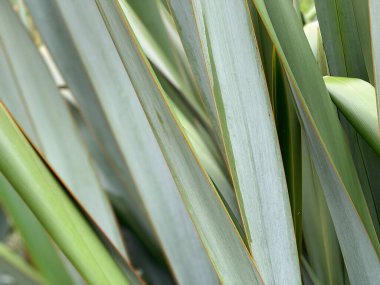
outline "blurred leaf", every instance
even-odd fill
[[[128,252],[131,259],[137,269],[142,275],[147,284],[164,285],[175,285],[174,281],[165,267],[160,264],[154,260],[134,234],[129,230],[124,228],[122,231],[127,244],[128,244]]]
[[[373,74],[374,80],[373,82],[376,89],[376,95],[375,93],[377,105],[378,125],[378,136],[380,133],[380,120],[379,116],[380,112],[380,2],[376,0],[369,0],[369,8],[370,30],[371,44],[371,48],[372,54],[371,52],[373,67]]]
[[[58,284],[67,285],[73,283],[68,274],[64,268],[64,265],[49,237],[40,223],[24,202],[2,174],[0,172],[0,202],[12,219],[15,225],[20,232],[30,256],[32,262],[41,275],[51,284]]]
[[[152,230],[157,236],[174,274],[180,282],[213,284],[218,282],[217,278],[210,265],[199,238],[177,191],[175,183],[139,102],[132,85],[117,52],[94,2],[90,1],[57,1],[56,4],[61,11],[66,30],[72,37],[72,42],[79,55],[78,60],[82,62],[96,91],[87,100],[97,100],[106,118],[120,150],[120,156],[115,158],[125,163],[136,191],[141,200],[140,211],[145,211]],[[57,44],[61,38],[55,38]],[[92,117],[87,115],[90,122]],[[91,116],[98,116],[95,112]],[[67,59],[71,56],[66,54]]]
[[[115,196],[127,206],[128,211],[123,212],[124,216],[128,221],[153,247],[156,243],[141,202],[132,178],[120,154],[120,149],[117,143],[99,98],[100,94],[113,94],[118,89],[118,85],[109,82],[115,82],[116,78],[111,81],[109,77],[106,68],[97,68],[105,63],[99,62],[104,58],[97,56],[91,57],[90,53],[80,53],[81,49],[75,43],[65,22],[62,14],[66,10],[60,10],[55,1],[43,0],[27,1],[30,11],[56,63],[80,107],[90,134],[94,139],[96,150],[91,149],[93,157],[103,172],[104,170],[103,182]],[[82,39],[84,34],[90,37],[92,33],[78,33]],[[90,68],[86,65],[89,56]],[[114,61],[110,61],[106,66],[110,66]],[[85,45],[93,51],[92,47]],[[87,44],[83,40],[81,44]],[[80,12],[78,10],[74,15]]]
[[[322,285],[319,280],[315,273],[308,262],[304,256],[303,255],[301,260],[302,264],[302,268],[304,273],[303,276],[303,281],[305,285]],[[305,276],[306,275],[308,276]]]
[[[137,95],[142,105],[165,157],[176,183],[180,194],[188,210],[214,268],[217,273],[221,283],[250,284],[260,284],[262,281],[254,266],[253,262],[227,212],[205,171],[200,165],[179,126],[177,120],[168,107],[163,91],[152,71],[146,59],[139,48],[127,22],[118,17],[118,13],[114,3],[102,0],[97,3],[108,28],[135,89]]]
[[[124,246],[112,211],[104,192],[99,183],[91,161],[63,99],[58,91],[47,68],[32,41],[17,16],[12,10],[7,0],[0,0],[0,57],[2,73],[6,75],[0,77],[0,97],[14,114],[32,140],[41,150],[54,168],[75,192],[79,199],[93,216],[114,243],[123,252]]]
[[[78,270],[89,284],[130,284],[127,280],[111,256],[80,213],[77,207],[72,203],[58,180],[26,139],[5,109],[1,103],[0,114],[0,170],[36,216],[57,244]]]
[[[47,284],[40,275],[20,258],[16,255],[8,248],[4,245],[0,243],[0,284],[25,285],[45,285]]]
[[[290,1],[272,0],[253,0],[260,15],[264,22],[286,71],[293,89],[293,97],[298,115],[309,142],[313,161],[320,179],[341,247],[351,281],[358,284],[375,284],[380,277],[380,264],[379,259],[380,247],[372,221],[348,147],[345,137],[336,112],[328,94],[321,75],[305,36]]]

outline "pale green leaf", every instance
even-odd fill
[[[1,204],[5,209],[9,215],[20,233],[27,250],[29,252],[31,261],[39,272],[49,283],[67,285],[73,283],[64,268],[64,265],[57,251],[46,232],[34,215],[25,203],[19,196],[6,179],[0,172],[0,200]]]
[[[32,268],[6,246],[0,243],[0,284],[28,285],[47,285],[46,281]]]
[[[130,284],[120,269],[79,211],[54,175],[24,136],[5,109],[1,103],[0,112],[0,170],[32,211],[59,247],[69,259],[89,284]]]
[[[367,82],[360,79],[340,77],[332,77],[328,76],[324,78],[328,90],[334,103],[361,135],[380,156],[380,136],[378,130],[378,124],[375,89],[372,85]]]
[[[369,9],[370,27],[371,45],[373,69],[374,83],[376,90],[377,114],[379,117],[380,109],[380,2],[376,0],[369,0]],[[378,136],[380,133],[380,118],[378,118]]]

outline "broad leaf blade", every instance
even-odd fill
[[[185,49],[190,50],[192,46],[198,44],[204,52],[196,55],[205,67],[209,65],[208,74],[212,90],[212,103],[217,109],[216,118],[221,128],[224,147],[235,189],[251,253],[265,282],[283,282],[295,284],[300,283],[298,262],[293,229],[291,225],[291,215],[284,172],[267,88],[255,37],[252,36],[252,24],[246,1],[223,1],[222,5],[216,1],[193,1],[189,4],[184,1],[170,1],[174,15],[183,33],[182,39],[189,37],[184,43]],[[192,6],[188,11],[182,9],[187,5]],[[273,232],[281,232],[281,238]],[[183,19],[193,19],[189,23]],[[274,212],[272,206],[278,210]]]
[[[4,176],[0,172],[0,202],[10,216],[21,235],[34,265],[41,275],[50,283],[60,284],[64,285],[73,283],[65,269],[62,261],[59,256],[57,251],[46,232],[34,215],[25,203],[19,196],[9,183]]]
[[[167,104],[163,91],[152,72],[146,59],[137,45],[127,22],[123,23],[122,19],[118,15],[116,4],[108,1],[97,1],[99,7],[127,71],[146,114],[176,182],[180,194],[187,208],[208,255],[222,283],[249,284],[261,284],[261,279],[255,268],[251,258],[216,192],[204,170],[199,164],[191,148],[187,142]]]
[[[361,147],[359,148],[365,158],[365,173],[364,177],[368,182],[368,187],[364,193],[378,234],[379,236],[380,204],[380,181],[376,174],[380,169],[380,137],[378,131],[378,124],[375,93],[375,90],[371,84],[360,79],[336,77],[324,77],[326,85],[334,103],[361,136],[359,142]]]
[[[324,77],[325,83],[333,101],[338,108],[346,117],[355,128],[377,153],[380,155],[380,136],[378,130],[378,120],[377,115],[375,90],[373,86],[367,82],[359,79],[339,77]]]
[[[103,57],[91,56],[94,52],[83,55],[80,43],[74,41],[78,36],[87,42],[82,35],[90,35],[85,26],[80,30],[75,28],[78,22],[68,19],[75,26],[72,36],[69,29],[73,27],[66,25],[64,16],[66,9],[60,9],[56,1],[44,0],[31,1],[27,0],[27,4],[35,22],[69,88],[79,105],[87,127],[96,144],[98,152],[92,151],[92,155],[104,173],[106,184],[112,194],[117,197],[119,202],[126,206],[123,212],[124,216],[135,231],[140,233],[140,237],[144,237],[156,252],[157,242],[149,226],[148,219],[130,173],[121,155],[120,150],[106,113],[101,103],[100,96],[112,96],[120,85],[116,84],[122,75],[111,80],[111,73],[105,68],[97,68],[104,65]],[[94,45],[99,46],[104,33],[98,33],[99,37],[91,39],[96,41]],[[108,50],[107,57],[111,58],[107,66],[113,67],[112,53]],[[78,15],[84,10],[78,10],[71,17]],[[60,3],[65,6],[70,3]],[[91,46],[85,45],[92,50]],[[109,46],[104,47],[109,50]]]
[[[1,72],[9,76],[1,77],[0,97],[9,107],[22,126],[25,125],[27,134],[30,134],[33,141],[42,151],[51,164],[62,176],[75,193],[120,250],[124,252],[124,247],[114,215],[94,170],[87,151],[84,147],[71,115],[36,47],[7,1],[3,0],[1,4],[0,15],[0,56],[5,55],[0,60],[4,60],[5,64],[0,66],[7,68]]]
[[[56,3],[60,9],[67,31],[73,35],[72,40],[78,53],[78,58],[83,64],[96,91],[92,96],[87,97],[87,100],[97,101],[111,129],[120,152],[118,159],[125,163],[132,179],[136,192],[141,202],[140,208],[146,213],[153,231],[157,236],[176,279],[181,283],[188,284],[213,284],[218,283],[217,277],[213,271],[192,223],[177,191],[175,183],[139,102],[132,85],[100,15],[95,3],[91,1],[57,1]],[[65,57],[70,58],[69,54],[60,53],[55,56]],[[86,115],[90,122],[95,113]],[[59,43],[60,38],[55,38],[56,44]],[[97,45],[97,49],[92,48]]]
[[[1,103],[0,112],[0,170],[36,216],[57,244],[82,275],[86,281],[92,284],[130,284],[127,280],[108,252],[65,192],[60,183],[48,168],[24,136],[5,109]]]
[[[325,194],[349,273],[351,281],[358,284],[367,283],[374,283],[379,278],[380,266],[379,259],[380,247],[352,160],[347,144],[335,110],[327,92],[319,70],[296,15],[292,6],[288,1],[270,0],[254,0],[257,9],[275,45],[293,87],[293,97],[299,117],[308,139],[313,160]]]
[[[318,18],[319,25],[321,30],[325,50],[331,75],[338,76],[347,76],[356,77],[364,79],[368,78],[367,72],[363,55],[360,44],[360,40],[356,24],[352,2],[352,0],[347,1],[337,0],[319,0],[315,2]]]

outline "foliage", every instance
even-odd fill
[[[359,0],[166,0],[17,0],[0,0],[0,284],[332,284],[378,284],[380,277],[380,180],[379,75],[380,4],[375,0],[364,3]]]

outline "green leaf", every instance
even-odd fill
[[[79,1],[56,1],[62,16],[67,30],[72,36],[72,41],[80,56],[78,60],[82,62],[96,91],[93,95],[86,98],[90,101],[97,101],[110,127],[120,151],[120,155],[117,159],[121,160],[125,163],[130,174],[136,191],[134,195],[139,195],[141,203],[140,209],[147,214],[149,225],[160,243],[176,279],[185,284],[214,284],[218,282],[217,277],[208,260],[198,236],[179,194],[173,178],[152,131],[126,72],[97,8],[95,3],[91,1]],[[95,112],[88,116],[90,123],[92,116],[97,116]],[[121,17],[117,14],[117,19]]]
[[[212,104],[216,106],[218,123],[221,127],[223,143],[244,225],[250,250],[265,283],[280,282],[296,284],[301,282],[294,233],[292,225],[290,207],[282,161],[268,92],[257,46],[249,11],[245,1],[224,1],[221,5],[214,1],[193,1],[189,4],[184,1],[170,1],[173,13],[182,30],[192,31],[191,37],[192,43],[188,42],[190,34],[183,34],[182,39],[188,36],[184,49],[190,50],[196,40],[201,47],[204,55],[198,53],[206,67],[210,63],[208,74],[213,92]],[[189,10],[180,10],[187,5],[192,6]],[[189,24],[184,18],[193,20]],[[198,19],[203,19],[201,26]]]
[[[176,119],[169,109],[162,90],[149,65],[138,46],[128,23],[119,18],[115,3],[101,0],[96,1],[109,30],[140,101],[151,125],[174,178],[179,192],[202,241],[208,255],[221,283],[230,284],[258,284],[262,282],[253,262],[227,212],[219,198],[217,193],[206,173],[199,163],[180,128]]]
[[[318,19],[321,25],[321,30],[329,68],[329,75],[360,78],[364,80],[368,80],[367,72],[365,62],[366,59],[361,46],[359,31],[356,25],[352,1],[343,1],[339,0],[329,1],[321,0],[316,3],[318,15]],[[372,150],[362,139],[357,132],[342,114],[338,112],[339,118],[346,134],[356,169],[359,177],[363,192],[366,197],[368,205],[378,237],[380,236],[380,225],[374,208],[373,193],[376,189],[376,180],[371,179],[371,170],[370,165],[375,165],[375,169],[380,169],[380,160],[378,160],[371,154]],[[369,21],[366,19],[361,19],[361,21]]]
[[[51,284],[60,284],[65,285],[73,283],[65,269],[62,261],[59,256],[57,251],[46,232],[40,223],[24,202],[2,174],[0,172],[0,202],[10,216],[19,231],[29,253],[32,262],[41,275]]]
[[[339,245],[332,220],[326,202],[321,185],[313,164],[311,160],[306,138],[303,133],[302,138],[302,168],[303,174],[302,185],[303,195],[302,199],[303,203],[303,221],[304,243],[308,255],[309,265],[320,281],[319,284],[326,284],[335,285],[344,284],[344,265]]]
[[[144,52],[152,63],[160,70],[181,93],[180,94],[192,108],[197,116],[208,126],[209,124],[209,119],[205,111],[200,97],[196,89],[189,65],[178,35],[176,32],[173,20],[163,6],[158,0],[118,0],[124,14],[128,20],[136,37]]]
[[[380,193],[378,189],[380,189],[380,181],[377,176],[380,169],[380,137],[378,131],[378,124],[375,91],[372,85],[360,79],[336,77],[325,77],[325,82],[332,99],[338,108],[361,136],[364,140],[360,138],[359,142],[360,150],[365,158],[365,172],[364,179],[368,181],[368,185],[363,185],[367,187],[365,192],[367,203],[370,210],[375,227],[379,237],[380,205]]]
[[[0,170],[36,216],[59,247],[69,259],[89,284],[130,284],[127,280],[109,253],[90,227],[68,196],[55,176],[36,152],[24,136],[5,109],[1,103],[0,112]]]
[[[302,171],[301,148],[301,129],[294,106],[292,102],[292,92],[283,69],[275,52],[273,58],[273,80],[272,84],[275,120],[279,139],[288,188],[294,227],[295,231],[298,253],[300,256],[302,252]]]
[[[361,78],[365,80],[368,77],[364,59],[360,44],[359,31],[357,30],[352,0],[345,1],[343,0],[317,0],[315,4],[325,50],[331,75],[338,76],[347,76]]]
[[[45,285],[47,284],[43,278],[33,269],[27,264],[19,257],[10,250],[6,245],[0,244],[0,284],[38,285]]]
[[[378,119],[378,134],[380,134],[380,120],[379,116],[380,112],[380,5],[379,1],[373,0],[369,0],[369,9],[370,27],[371,45],[373,69],[374,83],[376,90],[377,113]]]
[[[321,75],[305,36],[290,1],[272,0],[253,0],[273,42],[289,78],[293,91],[293,98],[300,121],[308,139],[313,161],[320,179],[346,263],[351,282],[359,284],[375,284],[380,277],[380,264],[379,259],[380,247],[372,221],[348,147],[345,137],[334,106],[328,94]]]
[[[355,0],[351,0],[346,2],[352,2],[352,6],[354,11],[354,18],[352,18],[352,22],[356,23],[356,29],[358,32],[361,48],[363,55],[366,67],[369,80],[372,84],[374,81],[373,66],[371,48],[371,37],[370,24],[369,17],[370,19],[369,10],[369,1]]]
[[[123,252],[124,247],[114,215],[97,177],[91,161],[80,137],[70,113],[37,49],[18,18],[7,1],[0,1],[0,57],[2,72],[6,76],[1,76],[0,83],[0,97],[14,114],[16,118],[25,129],[26,133],[31,136],[32,141],[39,147],[54,168],[58,172],[91,214],[114,243]]]
[[[197,1],[175,1],[169,0],[168,3],[171,13],[173,17],[185,51],[187,56],[203,103],[210,118],[212,126],[213,134],[216,139],[219,149],[224,150],[220,124],[219,123],[218,116],[213,94],[213,81],[210,58],[208,53],[207,44],[207,40],[205,32],[205,26],[202,9],[202,5]]]
[[[378,122],[375,90],[373,86],[367,82],[360,79],[340,77],[330,77],[324,77],[324,79],[328,90],[334,103],[361,135],[380,156],[380,136],[378,130]]]
[[[89,128],[89,133],[95,143],[93,147],[89,147],[93,158],[104,173],[100,178],[107,189],[111,194],[111,198],[118,203],[123,210],[122,215],[146,243],[150,245],[153,251],[157,252],[157,242],[154,234],[150,227],[149,221],[141,200],[138,194],[134,180],[121,155],[121,151],[110,125],[109,119],[104,109],[102,98],[113,96],[118,96],[120,87],[124,73],[117,74],[116,70],[120,71],[114,59],[115,53],[112,53],[109,45],[105,46],[107,61],[101,55],[101,50],[97,49],[95,54],[93,47],[87,44],[91,40],[95,41],[94,45],[98,46],[103,43],[104,35],[98,33],[97,37],[91,37],[92,33],[87,30],[70,33],[70,26],[67,25],[63,16],[70,12],[60,8],[55,1],[45,0],[26,1],[32,16],[56,63],[79,106],[85,122],[85,128]],[[78,10],[71,17],[75,17],[84,10]],[[68,21],[74,25],[79,25],[69,17]],[[82,52],[83,46],[92,52]],[[84,35],[90,39],[83,42]],[[89,26],[79,26],[84,30]],[[70,3],[59,3],[64,6]],[[80,29],[73,27],[74,31]],[[81,38],[80,42],[74,40]],[[112,74],[109,70],[114,70]]]

